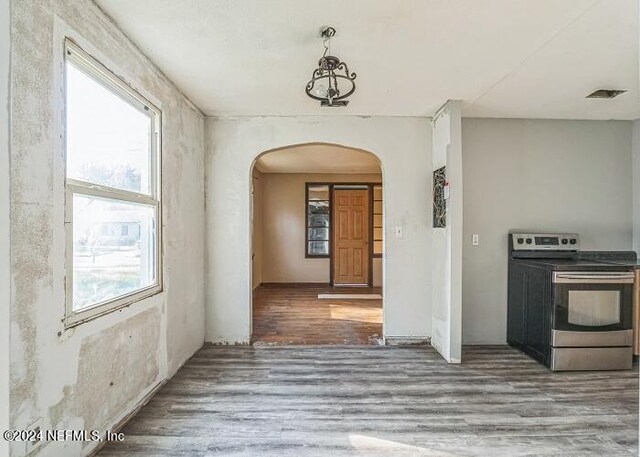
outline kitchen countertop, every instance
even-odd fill
[[[593,260],[609,264],[618,265],[629,267],[636,269],[640,269],[640,262],[635,251],[582,251],[579,255],[580,258],[586,260]]]
[[[557,271],[629,271],[630,267],[627,263],[618,263],[611,261],[606,261],[587,259],[551,259],[540,258],[536,259],[517,259],[518,262],[526,264],[532,264],[535,266],[542,267]],[[620,262],[628,262],[624,260]]]
[[[632,267],[635,269],[640,269],[640,259],[635,259],[637,260],[616,260],[606,261],[606,263],[625,266]]]

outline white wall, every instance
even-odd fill
[[[508,120],[504,119],[463,119],[464,218],[463,277],[463,341],[469,344],[504,344],[506,340],[507,282],[507,234],[510,229],[577,232],[581,235],[582,250],[629,250],[632,246],[632,198],[631,121]],[[480,246],[470,246],[473,233],[480,235]]]
[[[169,376],[202,345],[204,332],[204,118],[91,0],[21,0],[12,2],[11,135],[11,405],[11,428],[24,429],[40,418],[44,429],[107,429],[129,412],[147,393]],[[63,38],[67,34],[104,64],[160,107],[163,112],[163,245],[164,289],[162,293],[67,331],[61,323],[65,307],[63,126],[62,122]],[[41,454],[75,456],[90,452],[92,446],[83,447],[82,442],[48,443]],[[19,456],[25,450],[15,446],[12,455]]]
[[[207,331],[207,342],[248,342],[250,335],[250,304],[251,282],[250,247],[250,176],[253,160],[264,151],[296,144],[323,142],[363,149],[375,153],[382,162],[385,218],[384,327],[385,336],[425,338],[429,336],[431,327],[431,264],[429,258],[431,250],[431,137],[428,119],[408,118],[318,116],[314,117],[268,117],[223,119],[209,118],[207,122],[207,218],[208,228]],[[404,227],[404,238],[400,239],[393,236],[395,225]]]
[[[633,175],[633,249],[640,254],[640,120],[633,121],[632,147]]]
[[[379,183],[383,178],[378,174],[314,174],[292,173],[265,173],[261,175],[262,207],[258,210],[254,199],[254,214],[258,213],[263,214],[261,239],[267,241],[262,247],[261,282],[270,283],[330,283],[330,260],[321,258],[305,258],[305,209],[305,182],[356,182]],[[382,258],[373,258],[373,286],[382,285]]]
[[[433,150],[432,171],[446,166],[446,180],[449,185],[449,196],[445,194],[446,202],[446,227],[432,229],[433,236],[432,257],[432,304],[432,346],[450,363],[461,363],[462,301],[462,255],[461,250],[462,228],[462,208],[463,190],[461,136],[461,114],[459,101],[449,101],[439,111],[433,119]]]
[[[10,200],[9,145],[9,79],[10,57],[10,0],[0,0],[0,431],[10,429],[9,386],[10,352],[10,224]],[[0,439],[0,455],[9,455],[9,445],[7,441]]]

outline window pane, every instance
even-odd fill
[[[382,200],[382,187],[380,186],[374,186],[373,191],[373,199],[376,200]]]
[[[329,227],[329,215],[327,214],[311,214],[313,215],[309,215],[309,227]]]
[[[329,200],[329,186],[325,185],[319,186],[308,186],[308,196],[309,200]]]
[[[374,201],[373,206],[374,214],[382,214],[383,211],[382,206],[382,201]]]
[[[329,251],[328,247],[329,245],[328,241],[313,241],[308,243],[308,253],[311,255],[328,255]]]
[[[67,67],[67,102],[66,106],[67,126],[67,176],[70,178],[130,191],[151,194],[150,140],[152,132],[152,124],[150,115],[140,110],[113,93],[68,62]]]
[[[373,250],[374,254],[381,254],[382,252],[382,248],[383,242],[381,241],[374,241]]]
[[[374,240],[382,240],[383,233],[382,232],[382,228],[380,227],[376,227],[378,228],[374,228],[373,232],[373,236]]]
[[[156,250],[155,207],[133,204],[124,202],[79,195],[73,195],[73,309],[77,310],[136,291],[156,283]]]
[[[329,229],[327,228],[309,228],[308,231],[308,239],[311,241],[328,241],[329,239]]]
[[[329,212],[329,202],[327,201],[312,201],[308,203],[308,210],[309,214],[328,214]]]
[[[382,227],[382,215],[374,215],[374,227]]]

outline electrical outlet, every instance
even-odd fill
[[[25,455],[29,455],[39,448],[41,444],[42,434],[42,419],[39,419],[32,424],[28,429],[28,437],[34,438],[33,440],[25,441]]]
[[[472,245],[474,246],[478,246],[479,244],[479,235],[477,234],[473,234],[472,237]]]

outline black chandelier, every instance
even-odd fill
[[[331,55],[327,55],[330,51],[330,40],[336,34],[336,30],[332,27],[323,28],[321,35],[324,41],[324,52],[318,63],[318,68],[313,71],[312,78],[307,85],[305,90],[307,95],[312,99],[320,101],[321,106],[337,107],[341,106],[345,106],[350,102],[345,99],[355,92],[356,87],[354,81],[356,77],[356,73],[350,73],[345,62],[341,62],[339,58]],[[339,82],[343,86],[339,89]]]

